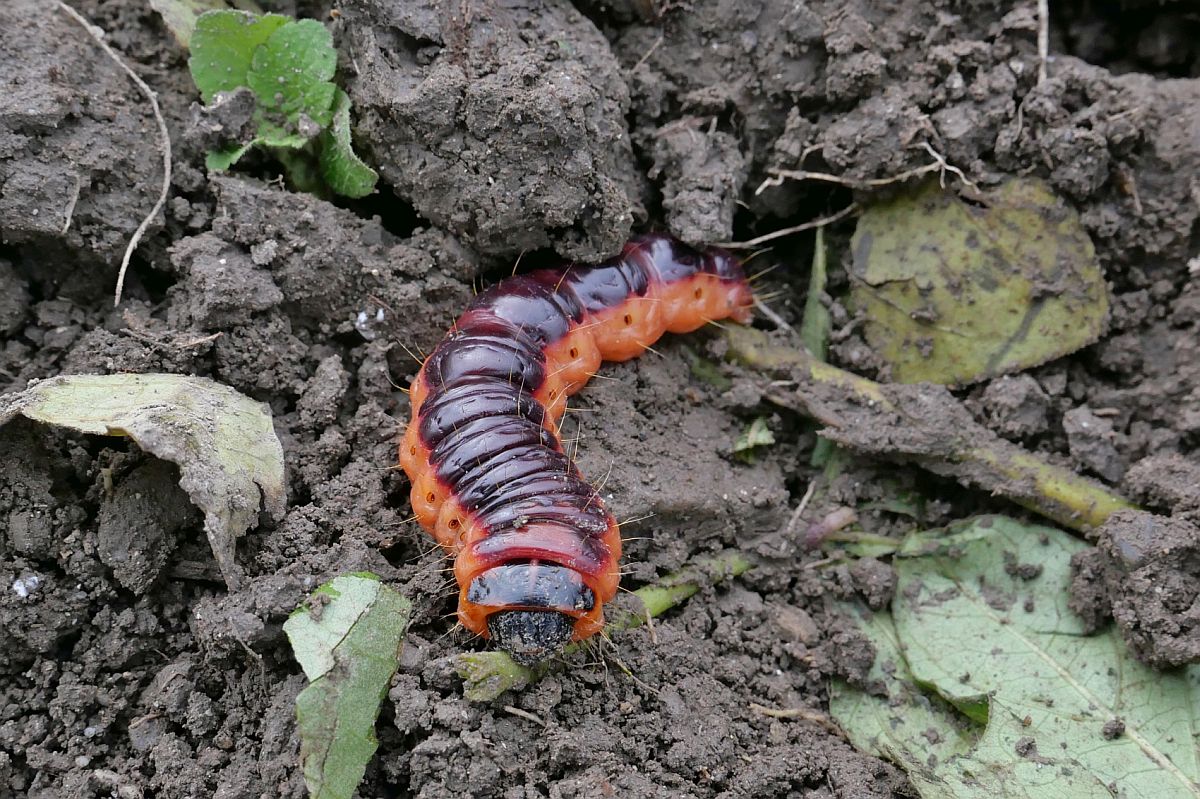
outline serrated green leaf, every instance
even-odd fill
[[[337,57],[329,31],[317,20],[292,20],[275,14],[260,18],[242,12],[228,11],[203,14],[193,45],[192,72],[206,102],[216,93],[246,86],[254,93],[257,103],[253,113],[257,134],[251,143],[232,143],[206,155],[206,165],[211,172],[229,169],[254,145],[270,148],[282,162],[294,188],[326,196],[329,190],[350,197],[364,197],[372,192],[379,176],[352,151],[349,97],[332,83]],[[209,0],[180,0],[184,2],[205,2]]]
[[[1077,215],[1040,180],[1015,178],[969,203],[933,184],[870,207],[861,215],[852,243],[853,257],[851,303],[866,316],[865,335],[872,347],[890,367],[892,378],[899,382],[965,383],[1035,366],[1097,341],[1109,310],[1106,285],[1091,242]]]
[[[352,198],[365,197],[373,191],[379,175],[356,155],[352,147],[350,112],[350,99],[344,91],[336,89],[332,124],[322,135],[320,143],[320,165],[323,178],[335,193]]]
[[[208,170],[216,172],[228,170],[232,166],[237,163],[240,159],[257,141],[257,140],[240,145],[232,145],[223,149],[212,151],[206,154],[205,164]]]
[[[309,143],[310,139],[304,135],[297,133],[289,133],[286,127],[280,126],[266,120],[267,119],[259,113],[256,117],[258,133],[255,143],[265,147],[292,150],[297,150],[303,148]]]
[[[935,538],[926,533],[895,562],[899,578],[889,634],[887,614],[862,619],[862,628],[882,654],[874,675],[886,688],[887,696],[869,696],[840,686],[830,709],[857,745],[894,760],[905,769],[923,797],[1024,797],[1030,799],[1071,799],[1114,795],[1131,799],[1170,799],[1200,796],[1200,768],[1195,747],[1198,672],[1159,673],[1135,661],[1112,630],[1089,636],[1068,607],[1071,555],[1087,546],[1059,530],[1024,524],[1002,517],[983,517],[955,527],[949,536]],[[1105,735],[1105,724],[1121,720],[1123,733]],[[966,727],[972,716],[986,721],[986,726]],[[921,692],[918,685],[937,692],[935,697]],[[932,742],[939,746],[930,759]]]
[[[246,86],[255,53],[279,29],[290,21],[288,17],[277,14],[256,15],[240,10],[219,10],[206,12],[199,17],[191,37],[191,56],[188,63],[193,79],[205,103],[211,102],[216,93]]]
[[[231,587],[238,586],[240,574],[234,556],[236,538],[257,522],[261,505],[278,521],[285,513],[285,491],[282,447],[274,431],[268,407],[210,379],[170,374],[66,375],[42,381],[19,393],[0,397],[0,426],[18,414],[38,422],[65,427],[88,434],[127,436],[153,456],[178,464],[181,476],[180,485],[205,515],[205,531],[223,576]]]
[[[292,147],[301,146],[331,124],[336,88],[332,82],[336,67],[336,54],[329,31],[316,20],[306,19],[287,23],[279,28],[254,52],[246,83],[257,96],[261,115],[259,122],[259,137],[270,146]]]
[[[316,590],[309,606],[295,611],[284,625],[295,656],[311,683],[296,698],[304,777],[312,799],[351,799],[378,744],[374,730],[380,707],[396,668],[411,609],[410,601],[367,572],[340,576]]]

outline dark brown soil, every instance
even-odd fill
[[[1079,608],[1145,635],[1147,656],[1167,664],[1195,656],[1194,619],[1175,625],[1163,608],[1191,608],[1195,592],[1200,426],[1200,66],[1194,5],[1132,2],[1124,20],[1087,3],[1055,5],[1047,80],[1038,82],[1036,5],[957,1],[694,2],[346,0],[332,26],[341,51],[340,74],[354,101],[359,147],[384,175],[378,197],[339,205],[288,191],[268,157],[250,156],[235,176],[207,175],[186,55],[143,1],[70,0],[158,93],[175,148],[170,200],[136,254],[121,308],[111,308],[117,262],[161,184],[157,131],[147,100],[79,25],[50,3],[13,0],[0,5],[0,393],[54,374],[163,371],[210,376],[270,404],[287,457],[290,509],[281,524],[246,535],[237,551],[248,585],[228,594],[174,471],[115,439],[79,437],[16,420],[0,432],[0,797],[302,797],[292,703],[304,682],[280,626],[308,590],[342,571],[371,569],[415,601],[415,619],[377,730],[381,745],[361,796],[886,798],[912,795],[902,775],[813,722],[767,718],[750,706],[823,708],[830,676],[862,677],[873,654],[830,610],[830,599],[857,595],[881,607],[894,583],[885,563],[829,563],[801,546],[805,529],[839,507],[922,489],[926,525],[1002,504],[906,469],[856,460],[794,526],[787,521],[810,480],[811,426],[762,404],[758,380],[726,366],[717,381],[696,360],[716,360],[708,334],[672,338],[638,361],[608,369],[578,400],[579,462],[629,528],[626,587],[634,588],[704,553],[741,545],[759,562],[744,578],[703,593],[656,623],[575,658],[563,672],[488,706],[465,702],[451,658],[480,645],[452,627],[453,599],[441,556],[411,520],[394,442],[408,411],[402,387],[475,289],[521,266],[612,254],[632,231],[664,228],[691,242],[746,239],[845,207],[851,192],[822,182],[790,182],[756,193],[771,169],[803,169],[876,179],[930,163],[926,142],[982,185],[1013,173],[1044,176],[1079,209],[1111,283],[1115,310],[1103,341],[1067,359],[958,393],[978,419],[1000,434],[1108,482],[1173,519],[1169,533],[1181,560],[1121,561],[1136,518],[1105,535],[1080,584]],[[795,322],[807,279],[806,239],[798,236],[755,261],[771,272],[777,311]],[[869,373],[874,359],[836,302],[838,364]],[[747,463],[730,455],[739,432],[765,414],[779,442]],[[915,522],[891,512],[860,513],[869,532],[903,532]],[[321,2],[279,2],[267,7],[329,19]],[[833,254],[844,253],[852,222],[828,231]],[[845,287],[835,267],[831,295]]]

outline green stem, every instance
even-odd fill
[[[677,606],[707,586],[744,573],[753,565],[743,554],[735,550],[729,550],[714,556],[697,559],[681,570],[632,592],[642,605],[643,612],[618,611],[606,627],[609,632],[631,630]],[[532,668],[517,664],[504,651],[492,650],[483,652],[463,653],[457,657],[457,672],[464,680],[464,695],[469,701],[490,702],[509,690],[535,682],[547,674],[561,667],[561,662],[548,662]],[[567,656],[584,646],[579,642],[566,647],[563,654]]]
[[[1006,495],[1015,502],[1072,529],[1087,531],[1101,526],[1113,512],[1136,506],[1093,482],[1074,473],[1043,461],[1035,455],[1010,444],[1009,446],[993,448],[980,447],[969,450],[964,457],[990,467],[1013,488]]]
[[[644,614],[628,613],[621,619],[613,619],[608,630],[631,630],[645,623],[647,616],[654,618],[675,607],[698,592],[704,585],[715,585],[730,577],[739,577],[753,565],[737,550],[729,550],[716,556],[697,559],[682,570],[667,576],[658,582],[638,589],[631,593],[641,602],[645,610]]]
[[[870,453],[915,463],[933,472],[1005,497],[1068,528],[1087,533],[1102,524],[1114,511],[1136,507],[1100,484],[1047,461],[1000,437],[976,422],[948,393],[943,396],[912,386],[880,384],[818,361],[801,349],[772,344],[763,332],[733,325],[724,331],[733,358],[762,371],[787,372],[797,384],[796,392],[779,400],[827,425],[826,435],[840,444]],[[942,417],[931,417],[925,405],[941,402]]]

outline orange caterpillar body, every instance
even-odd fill
[[[520,662],[535,663],[557,651],[569,640],[585,639],[602,629],[604,604],[616,595],[621,544],[618,527],[593,487],[585,482],[563,450],[558,424],[569,396],[581,390],[603,361],[624,361],[638,356],[666,332],[685,333],[724,317],[748,322],[752,299],[739,263],[728,253],[712,248],[700,252],[661,234],[631,240],[617,257],[597,266],[570,266],[515,276],[478,295],[423,365],[411,388],[412,418],[400,446],[400,461],[412,484],[411,500],[417,519],[454,557],[454,572],[460,589],[458,615],[465,628],[496,641]]]

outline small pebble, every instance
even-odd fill
[[[26,573],[17,578],[11,586],[13,591],[22,599],[28,598],[34,592],[38,589],[41,583],[41,576],[35,573]]]

